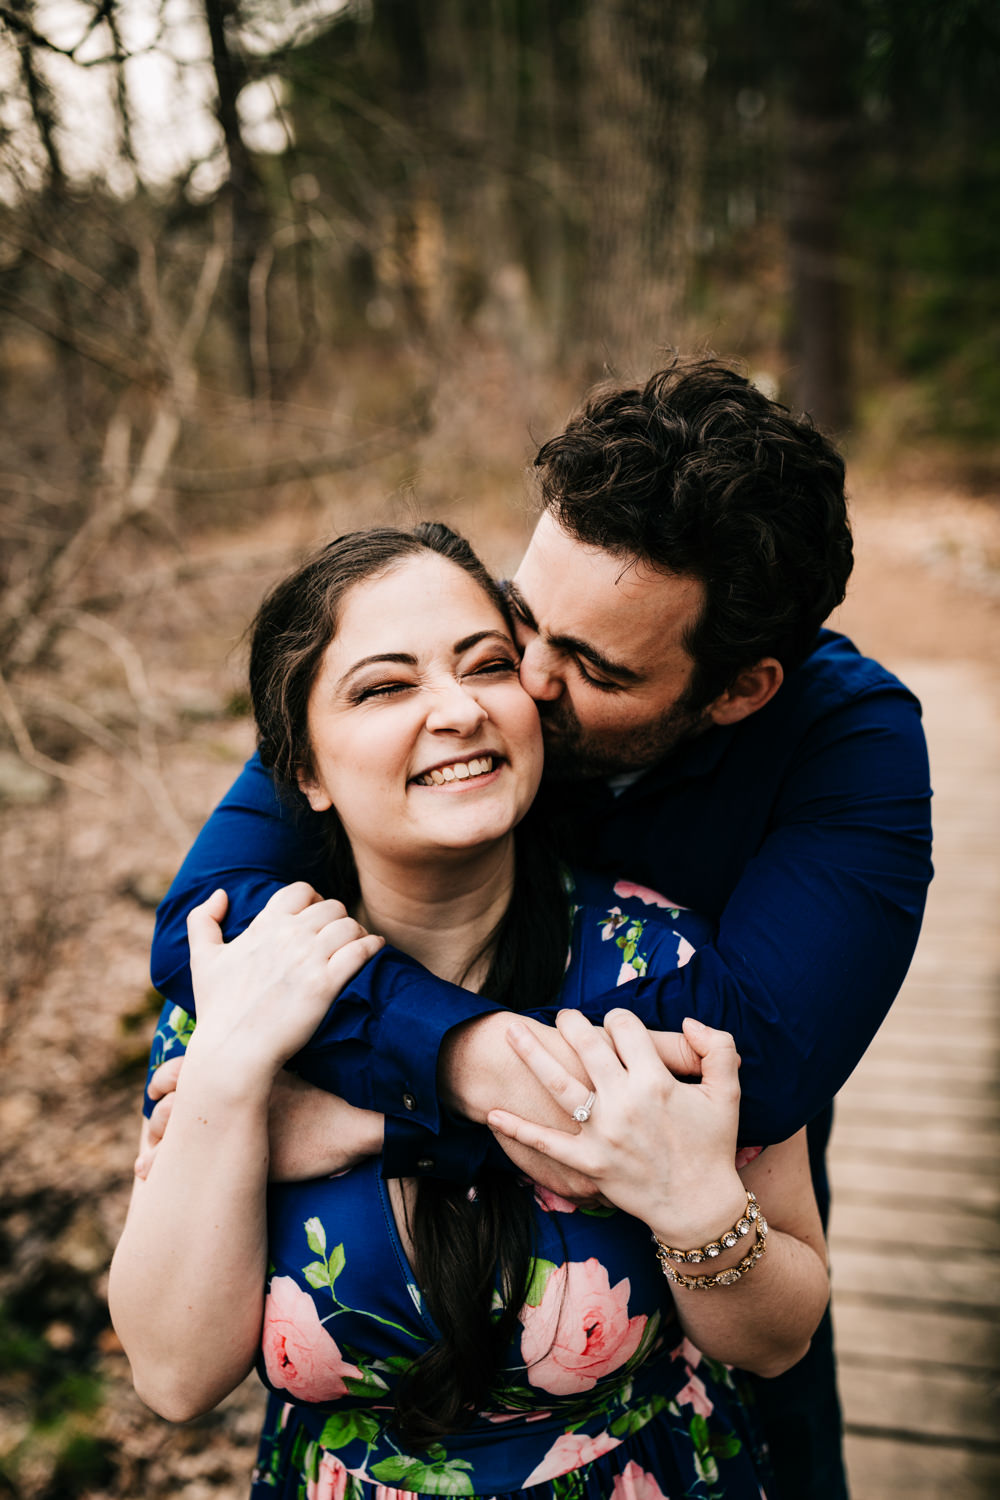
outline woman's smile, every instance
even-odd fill
[[[481,753],[465,759],[452,760],[445,764],[433,767],[414,778],[414,784],[420,786],[447,787],[457,790],[467,790],[492,784],[501,767],[501,757],[492,753]]]

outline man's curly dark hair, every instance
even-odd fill
[[[853,562],[841,456],[806,416],[794,416],[721,361],[677,361],[638,387],[598,387],[562,434],[545,443],[536,457],[543,505],[572,537],[626,559],[638,559],[661,571],[700,578],[706,590],[705,606],[685,643],[696,664],[687,705],[702,708],[730,686],[742,670],[770,655],[790,671],[808,654],[821,624],[843,599]]]

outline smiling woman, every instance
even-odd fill
[[[184,1059],[169,1125],[145,1179],[138,1181],[110,1279],[113,1314],[141,1395],[161,1413],[182,1421],[215,1405],[255,1363],[272,1393],[252,1493],[255,1500],[379,1500],[396,1493],[628,1500],[635,1492],[758,1500],[765,1464],[724,1359],[776,1371],[800,1355],[827,1299],[821,1238],[801,1140],[767,1149],[766,1164],[737,1170],[738,1064],[731,1037],[684,1023],[700,1085],[677,1084],[636,1018],[615,1010],[602,1033],[569,1009],[559,1023],[576,1074],[533,1044],[528,1020],[511,1027],[510,1042],[554,1098],[555,1131],[498,1112],[493,1125],[519,1169],[543,1152],[591,1152],[583,1169],[604,1199],[584,1209],[513,1171],[498,1151],[473,1182],[384,1177],[375,1153],[343,1172],[267,1187],[269,1112],[285,1062],[308,1044],[331,1001],[386,938],[436,974],[518,1012],[558,998],[565,1007],[649,971],[675,969],[707,935],[706,925],[648,888],[568,873],[560,867],[531,806],[543,768],[538,711],[518,677],[518,655],[501,593],[467,545],[443,526],[357,533],[332,543],[271,593],[255,621],[250,674],[261,757],[304,817],[320,821],[329,841],[329,901],[302,883],[281,889],[243,934],[223,943],[224,893],[217,892],[188,919],[198,1021],[166,1015],[162,1054]],[[712,1275],[680,1275],[669,1261],[713,1258]],[[382,1120],[368,1115],[366,1152],[378,1153]],[[728,1286],[724,1309],[699,1292]],[[750,1184],[766,1198],[770,1232]],[[661,1239],[662,1274],[649,1235]]]
[[[542,743],[536,707],[518,680],[518,653],[503,615],[477,581],[443,557],[429,552],[402,560],[348,595],[309,696],[308,724],[311,765],[299,773],[299,784],[314,812],[337,809],[357,860],[423,864],[437,851],[481,845],[484,858],[493,855],[492,841],[507,839],[532,802],[542,774]]]

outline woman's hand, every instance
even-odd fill
[[[274,1078],[269,1101],[269,1178],[274,1182],[295,1181],[344,1172],[382,1150],[384,1135],[384,1115],[355,1107],[342,1099],[309,1084],[283,1068]],[[153,1073],[149,1083],[149,1096],[157,1101],[148,1119],[133,1175],[145,1180],[166,1131],[174,1105],[178,1082],[185,1059],[181,1055],[166,1062]]]
[[[686,1247],[702,1244],[735,1218],[746,1199],[735,1168],[739,1097],[737,1053],[731,1036],[688,1018],[684,1023],[684,1036],[701,1061],[701,1080],[696,1083],[681,1082],[664,1066],[645,1027],[631,1012],[616,1009],[598,1029],[577,1011],[562,1011],[556,1020],[560,1033],[582,1061],[596,1096],[588,1121],[566,1131],[535,1125],[503,1110],[491,1110],[486,1119],[493,1130],[590,1177],[607,1200],[650,1225],[661,1238]],[[509,1042],[570,1117],[590,1092],[540,1046],[522,1024],[510,1024]]]
[[[220,890],[188,915],[193,985],[197,1006],[197,1025],[188,1050],[190,1056],[222,1053],[232,1068],[272,1078],[285,1061],[306,1044],[340,990],[383,945],[383,938],[367,933],[338,901],[324,900],[308,885],[301,881],[277,891],[246,930],[230,942],[224,943],[220,925],[228,904],[225,892]]]

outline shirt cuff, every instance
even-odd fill
[[[486,1160],[492,1138],[484,1126],[456,1119],[445,1112],[438,1134],[426,1129],[409,1118],[401,1119],[386,1118],[382,1162],[382,1177],[430,1177],[464,1183],[475,1182]]]
[[[433,1132],[440,1130],[441,1114],[437,1091],[438,1056],[443,1040],[454,1026],[503,1008],[486,998],[436,978],[407,956],[387,946],[369,962],[342,992],[307,1047],[292,1062],[303,1078],[364,1108],[376,1110],[390,1119],[408,1120]]]

